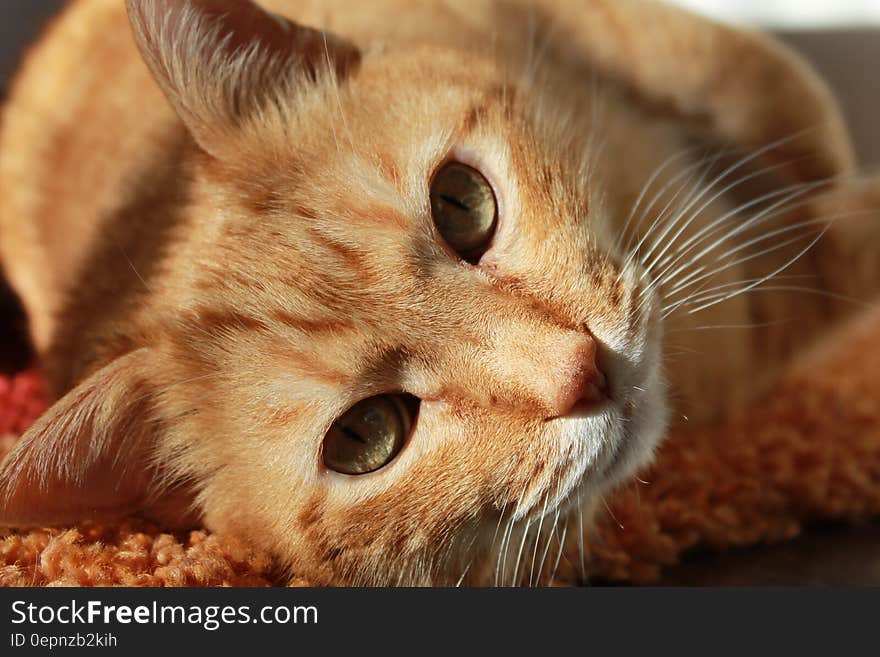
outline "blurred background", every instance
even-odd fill
[[[861,163],[867,169],[880,169],[880,0],[666,0],[722,20],[770,29],[800,52],[815,65],[836,92],[853,133]],[[815,529],[802,538],[773,547],[748,550],[724,556],[722,565],[716,556],[692,556],[689,562],[666,572],[664,584],[763,585],[880,585],[880,525],[862,527],[830,526]],[[0,100],[23,51],[38,36],[42,26],[66,0],[0,0]],[[0,371],[20,367],[27,359],[26,348],[12,346],[21,343],[20,329],[4,320],[0,327]],[[0,281],[0,318],[15,317],[14,303]]]
[[[880,168],[880,79],[877,68],[880,63],[880,0],[664,0],[727,22],[769,29],[799,51],[815,65],[836,92],[855,139],[856,148],[863,166],[874,170]]]
[[[852,27],[864,27],[870,24],[880,26],[880,2],[876,0],[666,0],[675,4],[731,22],[760,25],[768,27],[807,28]]]
[[[806,56],[829,81],[841,100],[845,114],[856,137],[857,149],[863,164],[872,168],[880,167],[880,80],[876,68],[880,63],[880,0],[665,0],[713,17],[740,24],[761,26],[772,30]],[[4,89],[25,45],[35,38],[44,22],[67,0],[0,0],[0,95]]]

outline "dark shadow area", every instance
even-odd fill
[[[4,95],[7,89],[8,83],[26,48],[39,34],[46,22],[65,4],[65,0],[3,0],[0,4],[0,98]]]
[[[679,586],[880,586],[880,524],[851,525],[839,523],[827,523],[807,528],[801,537],[773,545],[764,545],[718,553],[697,553],[685,558],[681,564],[666,570],[659,584]]]
[[[65,4],[66,0],[3,0],[0,4],[0,101],[5,97],[10,81],[28,46],[36,39],[51,17]],[[21,370],[31,364],[34,359],[29,343],[26,318],[19,300],[11,289],[0,271],[0,373],[9,373]]]
[[[27,335],[27,324],[23,310],[17,298],[0,274],[0,373],[9,373],[19,371],[33,362],[33,356]]]

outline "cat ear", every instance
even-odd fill
[[[142,508],[154,499],[152,489],[159,479],[159,473],[152,459],[155,436],[162,426],[153,409],[154,401],[146,378],[153,363],[153,351],[144,348],[120,357],[89,377],[52,406],[22,437],[0,467],[0,526],[25,526],[62,524],[86,519],[115,517]]]
[[[725,141],[750,152],[783,140],[767,153],[769,160],[785,163],[789,174],[797,180],[814,181],[846,173],[854,168],[854,154],[841,113],[829,89],[805,62],[787,47],[759,33],[723,25],[660,2],[640,0],[600,0],[584,4],[540,0],[573,31],[567,36],[607,77],[621,81],[655,111],[671,113],[708,130]],[[559,16],[570,9],[570,15]]]
[[[125,0],[137,45],[153,75],[200,146],[216,157],[223,158],[223,144],[251,114],[271,105],[273,100],[293,89],[295,85],[313,81],[322,74],[331,73],[342,79],[359,60],[361,55],[355,46],[329,33],[301,26],[285,18],[266,11],[250,0]]]

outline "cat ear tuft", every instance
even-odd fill
[[[0,526],[28,526],[62,524],[88,519],[117,517],[149,506],[160,498],[155,487],[161,480],[152,449],[161,424],[154,411],[154,400],[146,377],[154,363],[151,349],[141,349],[120,357],[89,377],[52,406],[22,437],[0,467]]]
[[[343,79],[360,60],[360,53],[354,45],[332,34],[299,25],[283,17],[266,11],[250,0],[125,0],[137,44],[148,66],[179,115],[202,148],[216,157],[223,157],[223,143],[251,114],[269,106],[280,96],[327,73]]]

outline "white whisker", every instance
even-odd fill
[[[751,284],[741,291],[734,293],[730,293],[722,298],[711,301],[696,307],[688,311],[688,314],[693,314],[701,311],[718,304],[736,295],[755,288],[763,282],[768,280],[785,270],[793,264],[819,242],[822,237],[826,234],[830,227],[829,225],[804,248],[778,268],[757,282]]]

